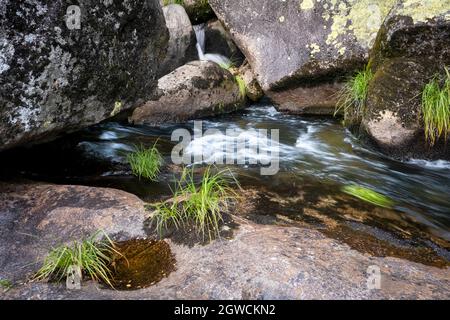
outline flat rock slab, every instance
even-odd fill
[[[10,184],[0,183],[0,278],[15,282],[24,280],[39,269],[41,261],[52,247],[88,237],[98,230],[103,230],[117,239],[126,240],[132,238],[145,236],[142,226],[146,216],[143,202],[133,195],[118,190],[102,188],[93,188],[81,186],[63,186],[43,184]]]
[[[117,291],[101,287],[92,281],[85,282],[80,291],[67,291],[63,284],[33,283],[17,284],[3,295],[3,299],[450,299],[450,269],[439,269],[396,258],[371,257],[351,249],[346,245],[327,237],[317,230],[305,228],[255,224],[244,219],[235,218],[240,225],[233,239],[216,241],[208,245],[189,247],[168,242],[176,259],[176,270],[154,286],[134,291]],[[103,222],[91,227],[95,215],[101,219],[110,219],[108,232],[125,231],[129,236],[142,234],[139,228],[142,212],[137,198],[120,191],[96,188],[38,185],[35,192],[33,187],[8,187],[21,193],[14,196],[14,192],[5,193],[5,186],[1,187],[2,245],[8,248],[8,255],[2,249],[0,256],[1,266],[24,260],[9,252],[19,250],[25,253],[44,240],[17,235],[22,230],[48,238],[54,238],[49,232],[59,230],[58,237],[70,234],[79,228],[94,229],[105,224]],[[369,290],[367,284],[369,275],[367,271],[370,266],[378,266],[381,271],[381,290]],[[79,219],[70,219],[59,212],[71,212],[77,207],[86,213],[92,212],[85,224],[78,223]],[[42,226],[43,221],[62,221],[66,221],[57,228],[46,228],[48,234],[43,234],[36,226]],[[38,196],[46,190],[48,194],[33,200],[30,195]],[[72,198],[61,200],[69,194]],[[32,216],[40,217],[32,222]]]

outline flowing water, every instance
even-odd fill
[[[279,129],[279,143],[280,171],[272,176],[262,176],[258,165],[229,165],[245,190],[256,190],[260,195],[252,212],[248,217],[260,223],[301,224],[319,228],[329,235],[348,243],[356,249],[380,255],[400,256],[421,261],[426,254],[436,255],[447,263],[449,259],[450,223],[450,163],[442,161],[431,162],[412,160],[406,163],[390,159],[365,147],[349,132],[333,119],[313,118],[281,114],[268,102],[263,102],[238,113],[203,120],[203,129],[219,129],[214,133],[190,142],[187,152],[194,154],[203,148],[212,158],[222,158],[225,129],[232,129],[248,137],[250,141],[256,141],[255,129]],[[178,142],[170,141],[173,130],[181,128],[192,130],[193,122],[180,125],[168,125],[159,127],[133,126],[108,121],[55,142],[2,156],[4,175],[17,176],[60,183],[70,183],[119,188],[134,193],[148,202],[170,196],[170,185],[177,170],[177,166],[171,165],[171,150]],[[151,145],[156,142],[163,155],[166,165],[158,182],[150,182],[133,177],[126,162],[126,155],[137,144]],[[358,199],[344,193],[341,187],[354,184],[369,188],[391,198],[395,203],[392,209],[381,208]],[[258,154],[237,154],[237,157],[258,158]],[[417,250],[411,255],[406,251],[396,252],[400,249]]]
[[[216,63],[221,66],[226,67],[233,65],[230,59],[220,54],[214,53],[205,53],[205,24],[194,25],[194,29],[196,36],[197,41],[196,46],[198,54],[199,60],[206,61],[211,61]]]

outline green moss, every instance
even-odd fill
[[[390,198],[370,189],[361,186],[355,185],[349,185],[342,188],[343,192],[344,192],[365,201],[373,204],[379,206],[387,208],[391,208],[394,206],[394,202]]]
[[[424,128],[426,141],[432,146],[442,135],[446,141],[450,129],[450,71],[445,67],[445,77],[435,75],[431,81],[425,85],[422,94],[422,103],[421,107],[422,111],[422,116],[424,123]]]
[[[4,292],[5,292],[12,288],[13,286],[12,282],[6,279],[0,279],[0,287],[3,288]]]

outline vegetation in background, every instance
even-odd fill
[[[164,0],[163,3],[164,6],[166,6],[170,4],[175,4],[184,5],[184,0]]]
[[[379,206],[387,208],[392,208],[394,204],[393,200],[377,192],[367,188],[361,186],[355,185],[350,185],[348,186],[344,186],[342,190],[346,193],[365,201],[373,204]]]
[[[446,74],[444,80],[437,75],[436,74],[433,78],[424,88],[422,94],[422,114],[424,123],[425,137],[428,143],[433,146],[438,139],[443,136],[446,141],[450,128],[450,72],[446,67],[445,70]]]
[[[366,66],[364,70],[360,71],[346,82],[341,90],[338,94],[338,100],[336,108],[334,115],[336,116],[342,110],[344,114],[344,121],[346,122],[354,120],[357,121],[361,119],[363,113],[368,91],[368,87],[369,83],[373,77],[373,74],[369,66]]]
[[[197,232],[201,234],[205,240],[206,234],[211,241],[214,235],[220,236],[219,229],[222,218],[222,213],[228,210],[229,201],[237,198],[237,195],[230,185],[232,183],[238,184],[229,170],[225,170],[213,173],[210,167],[206,167],[200,182],[195,184],[194,177],[194,168],[190,169],[184,168],[180,180],[177,181],[173,192],[173,198],[168,201],[160,203],[154,205],[155,209],[152,222],[161,236],[164,230],[173,226],[179,228],[188,225],[193,225]]]
[[[246,96],[247,91],[246,84],[244,80],[241,76],[237,75],[235,76],[235,80],[238,85],[241,98],[244,99]]]
[[[0,287],[3,288],[4,293],[5,292],[9,290],[11,287],[12,289],[13,284],[9,280],[5,279],[0,279]]]
[[[102,231],[98,231],[90,237],[80,242],[76,241],[70,245],[62,245],[51,250],[45,259],[42,266],[35,276],[36,280],[50,279],[60,281],[66,277],[70,267],[75,266],[79,267],[84,275],[86,275],[93,280],[101,280],[111,286],[111,273],[108,267],[114,254],[120,254],[115,248],[113,241]],[[99,236],[103,236],[103,240],[97,240]]]
[[[140,178],[142,177],[150,180],[155,181],[160,173],[160,169],[163,163],[163,159],[160,153],[157,149],[155,144],[151,148],[147,148],[142,145],[135,147],[135,151],[127,155],[127,160],[131,166],[132,172],[134,175]]]

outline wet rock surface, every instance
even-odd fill
[[[193,27],[183,6],[176,4],[173,4],[163,7],[163,12],[170,37],[169,39],[166,57],[160,69],[159,73],[160,77],[164,76],[188,62],[193,61],[198,59],[198,56],[196,46],[196,39]]]
[[[136,106],[150,98],[154,92],[158,72],[157,67],[163,60],[167,45],[168,35],[161,8],[157,0],[117,2],[109,1],[95,2],[82,0],[77,2],[80,12],[75,9],[68,11],[67,1],[43,0],[15,1],[1,1],[0,9],[0,149],[10,148],[22,144],[51,138],[59,133],[73,131],[97,123],[122,111]],[[67,11],[72,19],[65,19]]]
[[[438,268],[391,257],[376,257],[351,249],[348,245],[328,237],[322,232],[306,227],[257,224],[239,216],[232,217],[239,226],[232,239],[219,239],[207,245],[185,246],[166,240],[176,260],[175,270],[152,286],[143,289],[128,291],[116,291],[90,281],[84,282],[80,291],[67,291],[62,284],[35,282],[23,282],[25,274],[17,271],[19,265],[45,251],[39,246],[54,244],[54,232],[58,232],[58,237],[68,239],[100,227],[113,234],[122,231],[123,237],[142,237],[143,203],[135,197],[122,192],[109,189],[34,184],[30,185],[2,185],[2,220],[11,221],[2,225],[4,229],[1,233],[3,243],[11,243],[6,250],[0,251],[4,269],[1,278],[6,278],[5,269],[17,273],[13,288],[0,294],[3,299],[233,299],[448,299],[450,295],[450,275],[448,267]],[[381,272],[381,289],[368,289],[369,266],[378,266]],[[76,212],[83,212],[85,219],[74,219],[81,216]],[[36,237],[27,237],[21,233],[28,233]],[[28,259],[22,255],[28,251]]]
[[[245,102],[240,93],[238,85],[231,73],[212,62],[206,61],[193,61],[177,69],[171,73],[158,80],[158,99],[150,101],[135,109],[129,121],[135,124],[157,124],[167,122],[182,122],[191,119],[225,113],[236,110],[243,107]]]
[[[380,30],[371,57],[371,66],[374,73],[374,77],[369,86],[366,111],[363,120],[363,124],[369,135],[382,150],[396,157],[403,158],[415,157],[420,158],[441,158],[450,159],[450,155],[444,139],[438,142],[434,148],[428,147],[425,140],[423,119],[421,113],[422,91],[426,84],[437,74],[445,75],[444,66],[450,65],[450,49],[448,43],[450,36],[450,1],[440,1],[400,0],[387,17]]]

